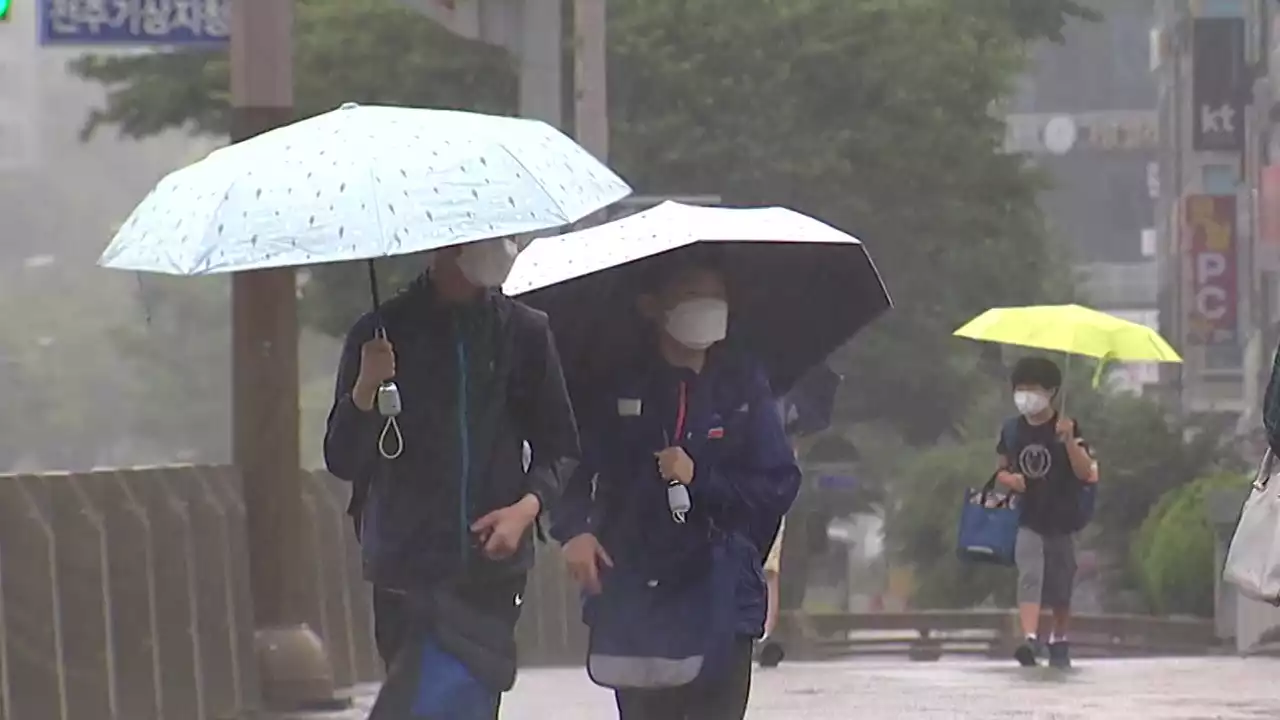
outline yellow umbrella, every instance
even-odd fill
[[[1157,332],[1145,326],[1078,305],[1057,305],[991,309],[957,330],[954,335],[976,340],[1063,352],[1116,361],[1181,363],[1181,357]]]

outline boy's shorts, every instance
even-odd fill
[[[763,569],[766,573],[780,574],[781,545],[785,527],[785,520],[780,527],[767,556],[764,562]]]
[[[1077,569],[1073,535],[1069,534],[1050,536],[1043,536],[1023,526],[1018,532],[1015,556],[1018,573],[1017,600],[1019,604],[1040,604],[1046,608],[1070,608],[1075,576]]]

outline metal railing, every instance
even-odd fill
[[[905,655],[914,660],[939,660],[944,654],[1007,657],[1023,639],[1015,610],[958,610],[861,613],[797,614],[783,615],[780,630],[795,658],[815,660],[866,655]],[[1224,651],[1212,621],[1195,618],[1165,618],[1123,615],[1079,615],[1072,618],[1072,648],[1079,655],[1114,657],[1200,655]],[[1050,619],[1046,613],[1040,627],[1048,627]]]

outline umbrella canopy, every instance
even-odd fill
[[[648,337],[646,324],[635,309],[638,282],[653,262],[712,245],[721,252],[729,287],[731,312],[728,342],[748,349],[768,367],[775,392],[782,395],[801,376],[891,306],[891,301],[861,241],[811,217],[783,208],[734,208],[691,206],[668,201],[644,212],[579,232],[537,240],[520,255],[504,290],[549,313],[571,385],[590,384],[600,373],[637,351],[636,338]]]
[[[991,309],[957,330],[954,335],[971,339],[1081,355],[1102,359],[1130,362],[1156,362],[1179,363],[1183,360],[1157,332],[1145,326],[1078,305],[1057,305]]]
[[[203,160],[166,176],[128,217],[99,261],[105,268],[184,275],[200,275],[405,255],[472,241],[555,228],[573,222],[630,194],[629,186],[564,134],[540,121],[454,111],[350,105],[215,151]]]

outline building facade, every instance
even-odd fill
[[[1265,237],[1276,234],[1274,220],[1265,220],[1264,178],[1272,178],[1272,97],[1273,24],[1277,8],[1274,0],[1167,0],[1159,3],[1151,36],[1151,63],[1159,94],[1160,140],[1156,233],[1160,281],[1161,330],[1181,348],[1185,364],[1163,369],[1162,382],[1184,413],[1226,413],[1237,417],[1242,434],[1258,425],[1260,396],[1277,338],[1276,288],[1280,261],[1280,244]]]
[[[1166,370],[1161,380],[1184,413],[1226,413],[1236,418],[1239,435],[1250,437],[1259,433],[1262,398],[1280,333],[1280,139],[1275,126],[1280,115],[1280,4],[1273,0],[1167,0],[1158,3],[1151,45],[1152,70],[1158,81],[1160,125],[1160,187],[1157,214],[1157,239],[1160,270],[1162,330],[1180,344],[1186,363]],[[1224,586],[1219,595],[1219,633],[1234,637],[1239,650],[1248,651],[1280,622],[1280,610],[1242,598]],[[1229,506],[1220,513],[1226,531],[1235,525]]]

